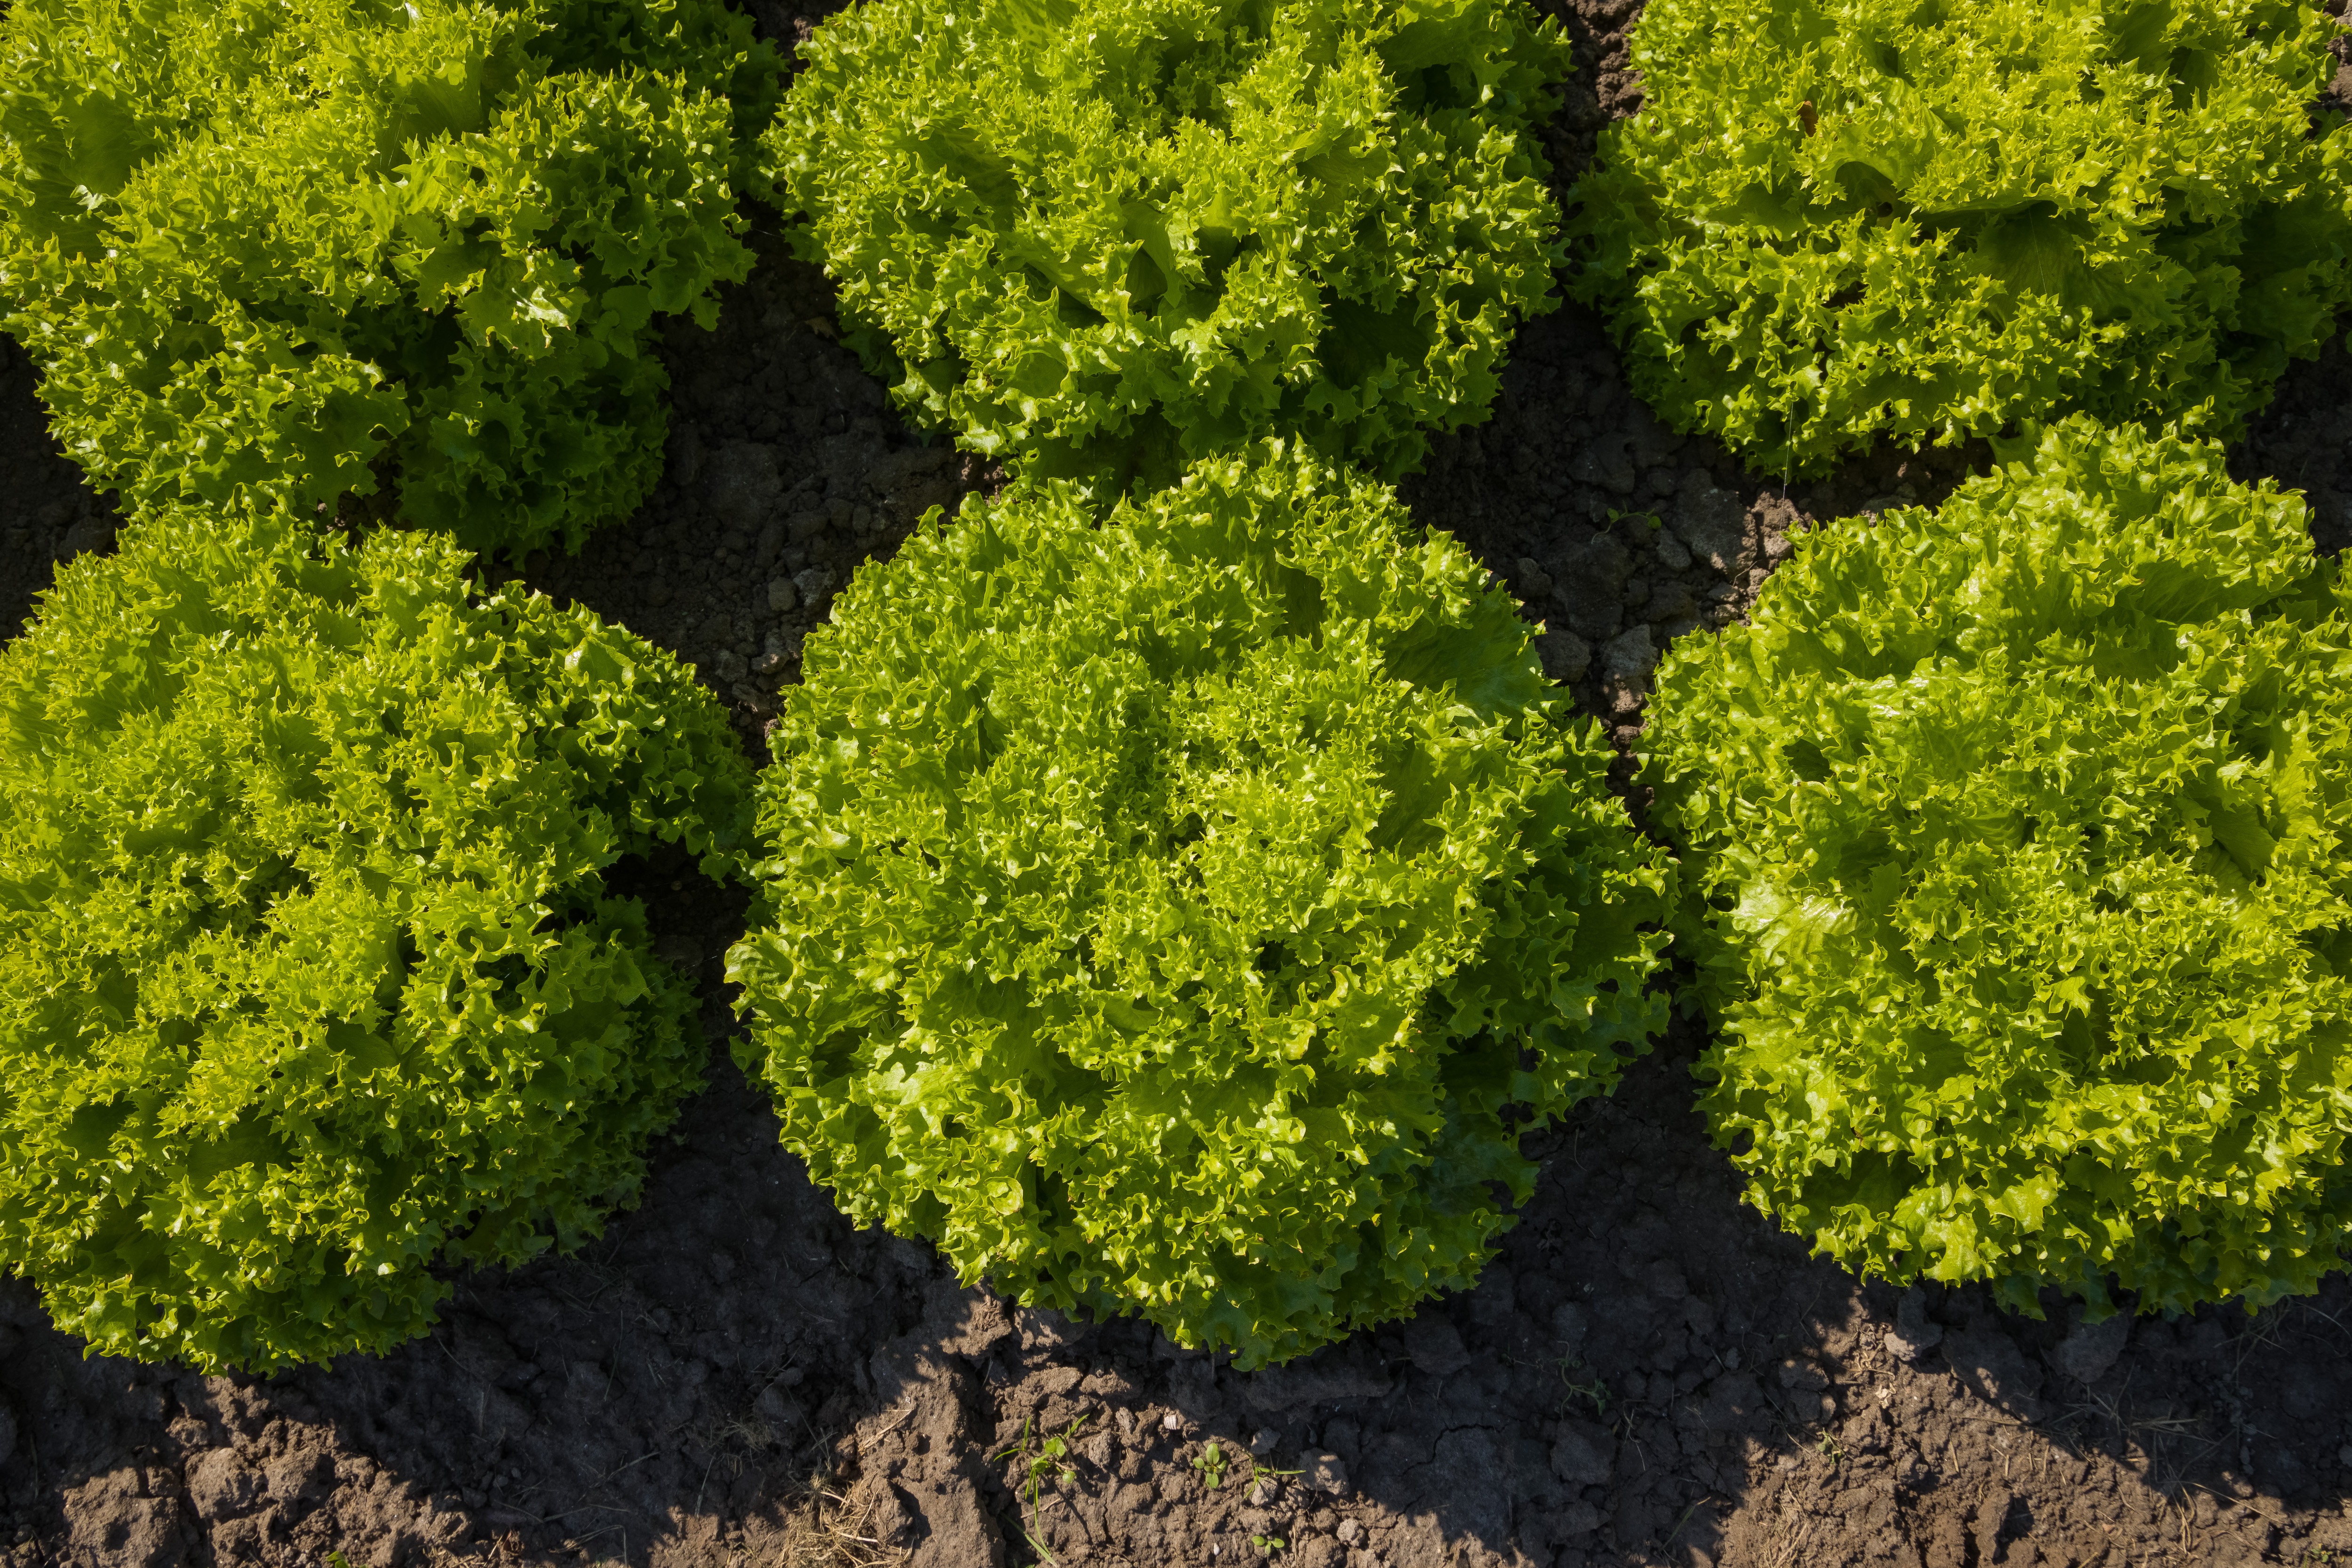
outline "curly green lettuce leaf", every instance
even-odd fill
[[[1354,0],[1314,5],[1273,0],[986,1],[950,16],[885,0],[835,15],[801,49],[805,64],[764,143],[779,185],[807,220],[799,243],[837,279],[847,337],[907,409],[976,451],[1024,459],[1041,474],[1166,483],[1184,460],[1273,433],[1394,477],[1421,462],[1427,436],[1484,417],[1515,322],[1549,310],[1557,215],[1537,133],[1570,54],[1557,27],[1514,0]]]
[[[1695,953],[1717,1038],[1700,1064],[1704,1110],[1760,1207],[1865,1277],[1993,1281],[2009,1304],[2033,1315],[2041,1289],[2063,1287],[2105,1311],[2112,1280],[2150,1312],[2238,1297],[2251,1308],[2312,1289],[2338,1261],[2352,1197],[2342,1163],[2352,1094],[2352,590],[2312,552],[2298,497],[2231,482],[2217,445],[2098,427],[2079,415],[2010,448],[2005,468],[1965,486],[1937,512],[1908,509],[1815,531],[1766,585],[1751,625],[1669,651],[1651,709],[1643,777],[1655,790],[1655,817],[1687,857],[1679,936]]]
[[[1608,748],[1541,678],[1526,626],[1468,552],[1442,534],[1422,542],[1386,488],[1306,459],[1261,453],[1196,464],[1180,487],[1108,511],[1068,480],[1032,481],[858,574],[810,647],[761,781],[761,885],[751,933],[729,954],[751,1026],[738,1058],[772,1089],[790,1147],[854,1219],[936,1241],[968,1282],[984,1276],[1024,1303],[1146,1316],[1181,1344],[1230,1347],[1244,1367],[1290,1358],[1472,1281],[1533,1181],[1520,1133],[1612,1085],[1664,1021],[1653,993],[1672,872],[1603,785]]]
[[[2315,356],[2352,293],[2352,195],[2340,122],[2312,130],[2306,113],[2330,72],[2331,18],[2298,0],[1654,0],[1633,35],[1645,107],[1603,131],[1597,168],[1579,184],[1568,229],[1579,263],[1570,291],[1612,317],[1636,393],[1679,429],[1712,432],[1769,471],[1817,472],[1881,439],[1951,441],[2074,411],[2231,437],[2292,358]]]
[[[14,308],[5,323],[42,368],[42,393],[65,450],[132,508],[170,500],[314,510],[394,479],[402,510],[483,552],[570,548],[640,502],[658,472],[667,378],[648,347],[655,318],[675,312],[715,320],[714,287],[749,273],[730,177],[750,163],[738,123],[748,104],[773,101],[782,62],[713,0],[632,0],[558,38],[559,7],[436,0],[405,7],[350,0],[196,7],[173,0],[38,0],[10,13],[0,66],[0,281]]]
[[[464,550],[433,534],[383,530],[354,552],[283,513],[229,520],[169,508],[125,532],[121,552],[68,565],[29,631],[0,653],[0,1266],[35,1282],[57,1323],[100,1352],[257,1371],[390,1347],[425,1331],[457,1267],[515,1263],[588,1239],[641,1185],[644,1147],[700,1081],[705,1056],[688,981],[652,955],[642,906],[604,891],[602,868],[660,842],[681,843],[712,872],[740,874],[752,824],[752,775],[717,706],[670,656],[545,597],[468,593]]]

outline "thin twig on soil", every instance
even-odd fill
[[[870,1447],[894,1432],[910,1417],[916,1407],[916,1401],[910,1398],[904,1404],[887,1425],[870,1437],[857,1440],[857,1451],[862,1454]]]
[[[1668,1535],[1661,1544],[1661,1551],[1668,1549],[1700,1507],[1713,1499],[1711,1491],[1691,1503],[1684,1511]]]
[[[2200,1482],[2193,1482],[2189,1485],[2195,1489],[2205,1491],[2225,1506],[2243,1509],[2284,1530],[2287,1527],[2287,1521],[2256,1505],[2251,1500],[2223,1494]]]
[[[605,1473],[583,1489],[583,1493],[593,1489],[622,1472],[656,1456],[660,1451],[657,1447]]]

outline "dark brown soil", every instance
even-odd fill
[[[773,1116],[725,1060],[655,1161],[644,1204],[579,1257],[467,1280],[433,1336],[390,1355],[256,1381],[96,1359],[48,1325],[28,1284],[0,1280],[0,1565],[477,1562],[989,1567],[1026,1563],[1394,1568],[1617,1565],[2315,1564],[2352,1555],[2352,1281],[2251,1317],[2233,1309],[2084,1330],[1998,1312],[1979,1290],[1864,1289],[1739,1204],[1739,1183],[1688,1107],[1696,1029],[1684,1026],[1609,1099],[1532,1140],[1547,1174],[1477,1289],[1288,1368],[1244,1375],[1128,1321],[1080,1326],[956,1286],[927,1246],[850,1228],[777,1144]],[[991,477],[904,429],[833,334],[823,277],[772,253],[709,335],[680,327],[667,341],[676,399],[668,478],[638,514],[574,559],[527,562],[521,575],[678,650],[730,703],[753,752],[829,593],[920,515]],[[1787,494],[1633,403],[1597,321],[1570,308],[1525,329],[1492,421],[1447,439],[1406,494],[1423,521],[1465,538],[1544,620],[1550,668],[1631,742],[1658,647],[1741,614],[1794,526],[1904,500],[1937,500],[1980,454],[1880,457]],[[8,347],[0,378],[0,627],[15,628],[66,554],[110,544],[110,517],[53,450],[23,357]],[[2234,461],[2305,490],[2324,548],[2352,542],[2352,369],[2341,347],[2293,373]],[[628,866],[669,954],[699,970],[713,1038],[732,1028],[721,954],[743,926],[742,900],[672,865]],[[1575,2],[1564,13],[1587,63],[1555,134],[1565,183],[1605,119],[1638,104],[1622,44],[1636,5]],[[1066,1434],[1067,1455],[1026,1485],[1045,1436]],[[786,36],[796,16],[761,5],[763,26]]]

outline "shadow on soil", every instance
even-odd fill
[[[17,1284],[0,1300],[0,1384],[16,1439],[0,1474],[22,1561],[131,1564],[427,1561],[859,1562],[1130,1563],[1285,1562],[1313,1565],[1674,1563],[2301,1562],[2304,1550],[2342,1549],[2344,1412],[2352,1408],[2346,1282],[2284,1308],[2088,1330],[1996,1313],[1978,1291],[1863,1289],[1748,1211],[1686,1105],[1687,1035],[1550,1135],[1543,1184],[1477,1289],[1290,1366],[1248,1375],[1173,1347],[1135,1321],[1082,1326],[955,1287],[927,1248],[848,1227],[776,1144],[773,1117],[724,1062],[656,1165],[645,1201],[583,1257],[467,1281],[431,1338],[386,1357],[262,1379],[201,1377],[80,1355]]]

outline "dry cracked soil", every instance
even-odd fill
[[[678,865],[630,864],[625,889],[647,900],[665,954],[699,971],[714,1080],[654,1155],[645,1199],[581,1255],[466,1279],[435,1333],[394,1353],[257,1380],[92,1357],[49,1325],[29,1284],[0,1279],[0,1565],[547,1563],[740,1564],[1296,1564],[1299,1568],[1962,1565],[2316,1564],[2352,1558],[2352,1282],[2336,1273],[2315,1299],[2088,1326],[2003,1313],[1979,1289],[1865,1288],[1756,1214],[1689,1106],[1698,1026],[1682,1024],[1618,1090],[1529,1141],[1545,1175],[1476,1289],[1290,1366],[1247,1374],[1126,1321],[1084,1325],[959,1286],[927,1246],[850,1227],[785,1151],[766,1102],[728,1063],[723,951],[743,927],[742,900]],[[751,754],[796,674],[802,638],[861,562],[887,558],[918,516],[998,477],[906,429],[835,335],[827,280],[787,258],[762,214],[762,262],[710,331],[670,330],[674,407],[666,479],[638,512],[570,559],[531,559],[520,575],[674,648],[730,706]],[[1552,673],[1630,745],[1659,648],[1741,616],[1795,528],[1945,493],[1986,455],[1882,453],[1821,484],[1788,489],[1660,426],[1626,393],[1617,354],[1594,318],[1570,306],[1523,329],[1492,419],[1449,437],[1404,492],[1422,522],[1465,540],[1527,604]],[[0,344],[0,626],[15,636],[60,560],[111,546],[115,516],[50,442],[25,356]],[[2233,462],[2305,493],[2319,549],[2352,542],[2352,367],[2341,345],[2292,372]],[[1583,62],[1551,139],[1562,189],[1588,162],[1598,126],[1639,106],[1623,45],[1637,3],[1556,5]],[[761,0],[762,28],[787,40],[814,17]]]

